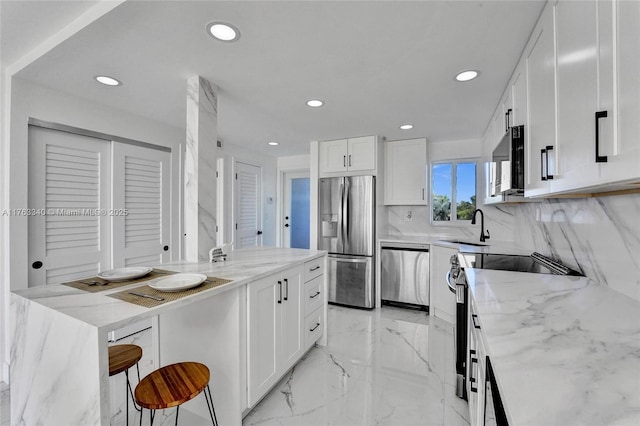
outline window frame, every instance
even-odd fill
[[[463,220],[457,219],[457,166],[461,163],[475,163],[475,186],[476,208],[480,208],[478,195],[479,173],[478,169],[481,164],[481,159],[477,157],[471,157],[469,158],[444,159],[430,162],[429,178],[429,212],[430,224],[436,226],[471,226],[471,220]],[[441,164],[452,164],[451,189],[451,219],[447,221],[435,221],[433,217],[433,206],[434,202],[433,195],[433,171],[435,166]]]

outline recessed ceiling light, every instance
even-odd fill
[[[312,100],[308,100],[306,103],[307,106],[312,107],[319,107],[323,106],[324,102],[321,100],[314,99]]]
[[[273,142],[268,142],[268,145],[273,146],[278,146],[279,144],[279,142],[271,141]]]
[[[230,42],[238,40],[240,37],[240,33],[238,29],[232,25],[227,23],[219,22],[212,22],[207,25],[207,31],[210,35],[218,40],[226,42]]]
[[[411,124],[404,124],[400,126],[400,129],[405,130],[409,130],[413,128],[414,126]]]
[[[112,77],[101,75],[97,75],[99,76],[94,76],[94,79],[100,83],[104,85],[111,86],[118,86],[122,85],[122,82]]]
[[[462,82],[469,81],[475,78],[479,75],[479,72],[474,70],[469,70],[461,72],[455,76],[456,80]]]

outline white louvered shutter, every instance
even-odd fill
[[[119,143],[114,143],[113,156],[113,253],[114,267],[137,266],[151,266],[167,262],[170,258],[170,153],[157,150]]]
[[[261,234],[257,234],[261,229],[262,210],[260,201],[261,187],[261,167],[238,162],[236,164],[236,174],[237,172],[235,197],[236,205],[236,230],[235,247],[237,248],[261,246],[262,242]]]
[[[28,227],[29,287],[54,284],[94,275],[100,271],[110,267],[110,218],[99,213],[110,207],[110,183],[108,178],[110,166],[110,142],[99,139],[53,130],[29,126],[29,212]]]

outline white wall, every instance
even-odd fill
[[[181,171],[179,153],[185,142],[185,130],[103,106],[91,101],[59,92],[40,85],[14,78],[11,82],[10,117],[9,138],[2,141],[3,160],[9,163],[2,189],[6,191],[4,209],[27,208],[28,156],[28,121],[29,117],[164,146],[172,147],[172,216],[178,218],[180,205],[178,197]],[[3,317],[4,346],[3,355],[5,366],[8,361],[8,320],[5,314],[8,310],[8,291],[27,287],[28,262],[27,239],[27,217],[4,217],[8,222],[9,236],[3,234],[3,243],[5,247],[0,287],[4,299],[2,307]],[[175,220],[171,230],[171,246],[177,248],[181,239],[179,221]],[[179,255],[179,250],[171,250],[174,261]],[[5,137],[7,127],[3,126]],[[4,156],[8,149],[10,155]],[[5,104],[3,110],[9,107]]]

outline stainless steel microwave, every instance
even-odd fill
[[[510,127],[493,152],[492,159],[492,176],[491,195],[524,195],[525,168],[524,149],[524,125]]]

